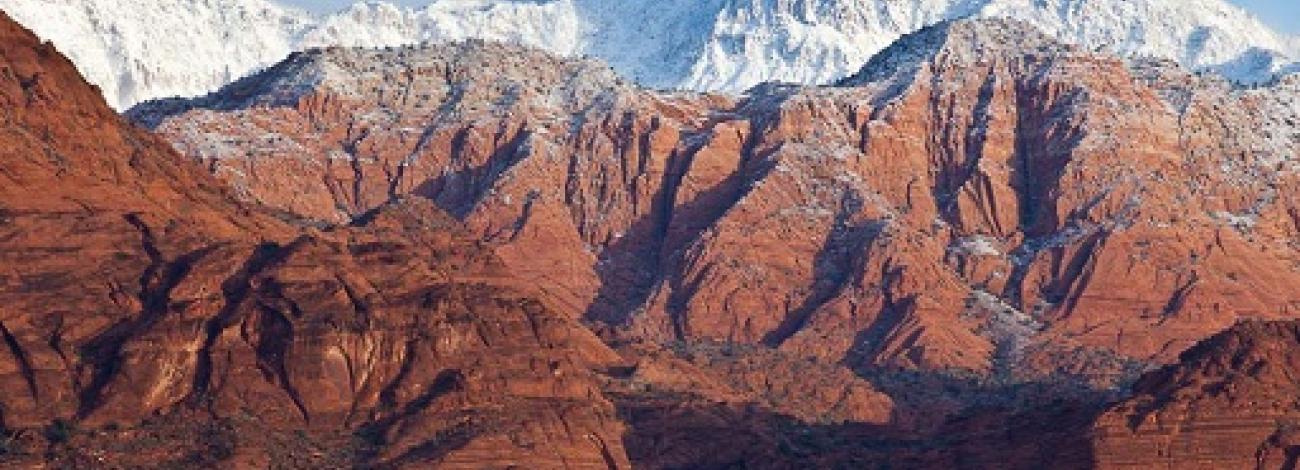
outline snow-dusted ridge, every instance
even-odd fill
[[[318,16],[263,0],[0,0],[0,8],[61,48],[120,110],[150,98],[200,95],[286,57],[290,52],[316,46],[384,46],[476,38],[518,43],[565,55],[591,55],[605,60],[625,76],[649,87],[738,92],[765,81],[827,83],[853,74],[873,55],[901,36],[943,20],[961,17],[1008,17],[1020,19],[1064,41],[1132,56],[1145,55],[1173,59],[1192,69],[1213,70],[1240,82],[1260,82],[1300,68],[1300,38],[1275,33],[1245,11],[1220,0],[432,0],[425,8],[409,9],[382,2],[361,2],[334,14]]]

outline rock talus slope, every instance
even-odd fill
[[[564,59],[514,46],[476,42],[386,50],[326,49],[303,53],[202,100],[154,102],[131,111],[248,198],[307,218],[344,222],[399,194],[429,198],[458,218],[549,297],[630,337],[657,340],[716,340],[757,344],[853,366],[967,371],[1018,380],[1055,374],[1098,385],[1118,383],[1146,365],[1172,360],[1185,348],[1244,317],[1291,317],[1297,314],[1297,119],[1297,79],[1248,90],[1159,61],[1130,61],[1057,43],[1023,22],[986,20],[945,23],[901,39],[837,87],[810,88],[768,85],[742,96],[650,92],[625,83],[599,63]]]

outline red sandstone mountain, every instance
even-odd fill
[[[582,313],[534,296],[497,256],[433,203],[419,198],[394,198],[343,224],[317,224],[255,204],[238,202],[224,184],[153,135],[122,122],[58,52],[0,16],[0,91],[5,131],[0,139],[0,408],[0,466],[79,468],[370,468],[630,468],[634,454],[640,467],[707,464],[719,455],[690,437],[699,427],[681,425],[674,417],[688,414],[695,423],[738,423],[753,430],[750,440],[730,442],[732,451],[764,466],[788,467],[800,461],[771,447],[788,426],[862,424],[882,426],[893,421],[894,402],[843,366],[811,364],[773,351],[720,351],[706,347],[667,349],[651,344],[629,344],[614,352],[576,319]]]
[[[764,86],[740,98],[651,92],[626,85],[598,64],[485,43],[378,51],[328,50],[304,53],[202,101],[157,103],[135,111],[191,159],[173,152],[157,137],[124,124],[56,51],[0,18],[0,98],[5,110],[0,171],[0,464],[84,467],[804,468],[817,467],[1087,467],[1151,461],[1146,428],[1110,431],[1138,403],[1182,386],[1176,373],[1160,372],[1140,381],[1136,397],[1111,409],[1090,434],[1100,404],[1123,379],[1244,316],[1295,316],[1297,268],[1295,81],[1243,91],[1160,63],[1131,64],[1052,43],[1016,22],[956,22],[907,37],[839,87]],[[1223,443],[1225,460],[1255,445],[1267,463],[1289,455],[1288,434],[1274,430],[1259,445],[1255,423]],[[1258,391],[1273,395],[1290,367],[1279,367]],[[1197,370],[1202,346],[1177,370]]]
[[[123,123],[59,53],[4,17],[0,19],[0,99],[4,112],[0,151],[0,431],[4,432],[2,466],[92,468],[230,466],[243,468],[440,465],[446,468],[496,466],[607,468],[627,466],[619,422],[592,369],[619,362],[618,356],[569,316],[520,293],[496,256],[465,236],[461,225],[425,201],[387,203],[352,226],[301,230],[260,208],[234,202],[219,182],[148,133]]]
[[[399,194],[429,198],[462,220],[518,273],[568,310],[612,326],[618,336],[652,340],[718,340],[770,346],[789,353],[856,367],[967,371],[1019,380],[1056,374],[1107,388],[1146,365],[1167,362],[1193,343],[1244,318],[1296,317],[1300,303],[1300,207],[1295,156],[1300,146],[1300,79],[1248,91],[1162,63],[1134,62],[1058,44],[1019,22],[958,20],[905,37],[837,87],[803,88],[767,85],[740,97],[654,92],[627,85],[598,63],[566,60],[510,46],[476,43],[378,50],[329,49],[306,52],[201,100],[154,103],[132,112],[249,199],[310,219],[344,222]]]

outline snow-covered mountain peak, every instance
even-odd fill
[[[358,47],[397,46],[432,41],[453,41],[473,38],[515,43],[544,49],[569,56],[579,51],[582,20],[576,16],[576,11],[569,0],[456,0],[434,2],[420,9],[404,8],[380,0],[357,3],[335,14],[318,18],[316,25],[298,39],[301,47],[343,46]]]
[[[264,0],[0,0],[0,8],[65,50],[91,81],[101,86],[110,102],[123,109],[148,98],[201,95],[287,56],[291,51],[322,46],[388,46],[475,38],[516,43],[568,56],[590,55],[604,59],[625,76],[649,87],[738,92],[761,82],[830,83],[855,73],[875,54],[902,36],[945,20],[969,17],[1018,19],[1062,41],[1130,56],[1151,56],[1172,59],[1192,69],[1216,71],[1240,82],[1261,82],[1300,68],[1300,39],[1273,32],[1249,14],[1223,0],[497,0],[434,0],[422,8],[405,8],[381,1],[362,2],[330,15],[313,15]]]
[[[110,103],[119,108],[147,99],[175,95],[192,95],[232,81],[252,70],[270,63],[268,58],[285,56],[298,47],[293,38],[309,28],[313,22],[306,13],[261,0],[2,0],[0,7],[18,21],[54,43],[73,60],[90,81],[99,86]]]

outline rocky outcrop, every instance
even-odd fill
[[[1245,322],[1210,338],[1184,353],[1178,363],[1146,375],[1134,387],[1133,396],[1113,407],[1098,419],[1093,434],[1098,466],[1102,468],[1293,468],[1300,451],[1296,439],[1296,425],[1300,412],[1296,399],[1300,386],[1294,372],[1300,364],[1300,324],[1293,322]]]
[[[425,197],[459,218],[513,268],[564,309],[608,325],[611,337],[757,344],[850,367],[969,371],[1019,382],[1052,376],[1108,388],[1244,317],[1294,317],[1297,308],[1296,183],[1296,81],[1242,90],[1165,64],[1134,63],[1056,43],[1020,22],[957,20],[904,37],[839,86],[812,89],[767,84],[738,97],[644,91],[626,84],[598,63],[561,60],[533,50],[479,42],[378,50],[327,49],[307,52],[201,100],[146,104],[131,112],[250,199],[311,219],[344,222],[399,194]]]

